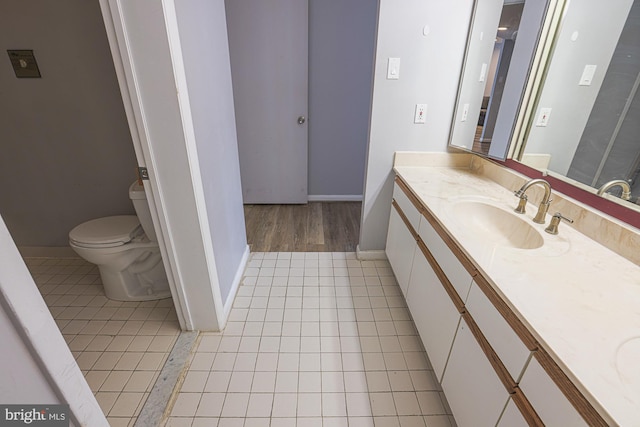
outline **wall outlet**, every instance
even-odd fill
[[[548,123],[548,122],[552,109],[547,107],[548,108],[541,108],[540,111],[536,124],[537,127],[546,127]]]
[[[414,123],[417,124],[425,124],[426,120],[427,104],[416,104],[415,108]]]

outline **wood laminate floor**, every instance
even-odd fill
[[[248,243],[252,252],[354,252],[358,243],[360,224],[361,202],[311,202],[305,205],[245,205],[244,209]]]

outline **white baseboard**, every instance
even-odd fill
[[[81,258],[72,248],[67,246],[61,247],[52,247],[30,246],[22,246],[18,248],[18,249],[22,257],[47,258]]]
[[[376,250],[362,251],[358,245],[356,249],[356,255],[359,260],[387,260],[386,254],[384,250]]]
[[[363,201],[363,195],[308,195],[308,202],[327,202],[348,201]]]
[[[234,277],[233,283],[226,300],[224,306],[223,315],[219,326],[222,331],[225,327],[228,319],[239,287],[241,283],[250,255],[250,249],[249,245],[247,245],[238,268]]]

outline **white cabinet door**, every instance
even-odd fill
[[[531,351],[527,348],[510,326],[475,282],[470,291],[465,307],[476,323],[511,375],[514,381],[518,382],[531,355]]]
[[[510,398],[506,408],[497,426],[498,427],[527,427],[529,425],[511,398]]]
[[[487,427],[496,425],[509,399],[509,395],[463,318],[462,317],[455,339],[442,381],[442,386],[456,421],[459,427]]]
[[[426,350],[438,380],[441,381],[444,370],[460,319],[460,315],[438,278],[422,253],[420,249],[416,249],[413,264],[408,295],[406,299],[415,324]]]
[[[535,410],[538,415],[547,426],[561,426],[565,427],[584,426],[588,425],[560,390],[535,358],[532,358],[525,371],[519,385],[520,388]]]
[[[470,275],[452,251],[449,248],[426,219],[422,218],[420,223],[420,227],[418,233],[427,247],[434,257],[462,300],[465,301],[471,285],[472,280]]]
[[[406,299],[413,257],[417,244],[412,234],[411,234],[395,208],[392,205],[390,216],[386,247],[385,251],[397,281]]]

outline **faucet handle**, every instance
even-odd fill
[[[559,223],[563,220],[569,223],[573,223],[574,221],[573,220],[563,216],[560,212],[556,212],[552,217],[552,218],[549,225],[544,231],[550,234],[557,235],[558,233],[558,229]]]
[[[513,210],[517,213],[520,214],[524,214],[526,211],[526,206],[528,199],[527,195],[522,192],[519,189],[518,191],[514,191],[514,195],[518,197],[519,197],[519,201],[518,206]]]

